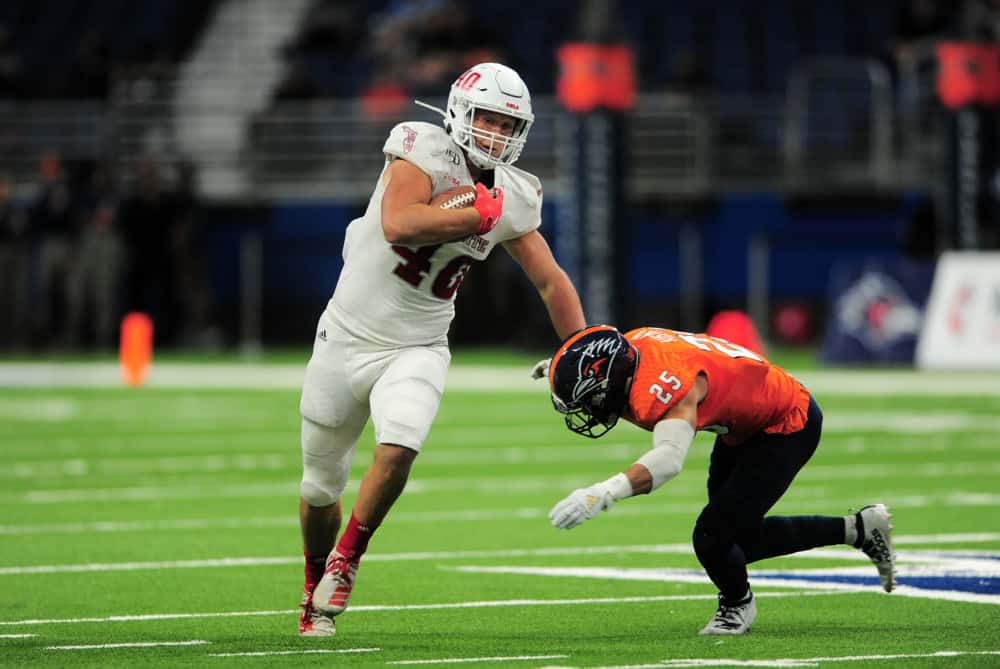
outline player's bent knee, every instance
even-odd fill
[[[332,489],[325,488],[310,481],[303,479],[300,484],[300,496],[309,506],[319,508],[334,505],[339,498],[339,495],[335,495]]]
[[[300,496],[311,506],[321,507],[331,505],[339,500],[348,481],[355,442],[340,439],[336,428],[331,428],[304,418],[302,422],[302,445],[303,473],[300,485]]]

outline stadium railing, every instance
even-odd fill
[[[907,121],[913,114],[895,107],[921,95],[911,92],[931,85],[926,77],[906,79],[907,98],[898,97],[883,67],[874,61],[839,58],[803,63],[795,70],[784,95],[688,95],[644,92],[627,118],[628,196],[635,200],[747,188],[778,190],[866,186],[898,187],[927,184],[934,178],[934,164],[917,158],[927,154],[913,148],[938,141]],[[178,109],[166,76],[152,91],[135,82],[109,101],[7,101],[0,105],[0,167],[25,189],[34,183],[39,155],[54,147],[68,159],[109,158],[124,167],[141,158],[193,161],[203,175],[224,175],[229,179],[201,178],[202,196],[222,200],[319,198],[342,202],[360,202],[367,198],[380,165],[378,158],[387,131],[398,120],[438,121],[430,112],[407,105],[400,118],[370,118],[358,99],[320,99],[277,102],[251,116],[245,127],[231,127],[246,115],[227,108]],[[567,117],[553,97],[540,96],[535,100],[536,122],[520,166],[541,176],[549,195],[559,196],[561,174],[572,172],[558,163],[565,154],[558,146]],[[238,132],[242,138],[236,152],[219,152],[209,143],[183,142],[179,125],[203,127],[205,137],[214,132]]]

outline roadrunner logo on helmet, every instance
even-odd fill
[[[573,432],[593,438],[601,437],[616,424],[627,403],[632,380],[638,363],[638,352],[616,328],[601,325],[588,327],[573,334],[563,343],[552,358],[549,376],[552,402],[556,410],[565,415],[566,426]]]
[[[455,142],[465,150],[471,163],[482,169],[492,169],[501,164],[513,164],[519,157],[524,147],[527,135],[534,120],[530,95],[527,87],[517,72],[506,66],[495,63],[481,63],[471,68],[458,77],[452,86],[445,111],[416,100],[417,104],[441,113],[445,119],[444,126]],[[511,136],[491,132],[472,126],[478,111],[491,111],[512,117],[517,121]],[[500,153],[495,157],[491,151],[481,148],[477,140],[481,140],[487,147],[501,147]]]

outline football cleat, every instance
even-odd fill
[[[346,558],[334,549],[328,557],[325,570],[322,578],[314,590],[312,604],[317,611],[330,616],[337,616],[346,609],[351,593],[359,564]]]
[[[714,616],[704,628],[700,631],[698,635],[741,635],[749,632],[757,614],[755,599],[751,591],[747,597],[735,604],[727,604],[721,594],[719,596],[719,606]]]
[[[891,592],[896,585],[896,576],[895,555],[892,544],[891,535],[893,527],[891,523],[891,515],[887,506],[883,504],[875,504],[863,507],[855,515],[860,545],[855,545],[869,557],[878,570],[882,588],[887,592]]]
[[[316,611],[312,604],[312,593],[305,592],[299,607],[303,609],[299,619],[299,635],[303,637],[329,637],[335,635],[335,623],[332,617],[328,616]]]

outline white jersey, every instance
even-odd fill
[[[483,261],[497,243],[520,237],[538,228],[541,223],[542,189],[538,179],[525,171],[502,165],[495,169],[493,186],[504,189],[503,211],[497,226],[484,236],[473,234],[463,239],[442,244],[408,247],[387,243],[383,232],[381,214],[384,186],[381,173],[365,214],[348,225],[343,250],[344,266],[326,312],[333,321],[355,336],[380,346],[399,347],[444,343],[454,312],[454,300],[457,290],[473,261]],[[425,172],[432,180],[432,196],[459,186],[474,185],[464,154],[442,127],[423,122],[406,122],[393,127],[383,149],[386,159],[384,169],[395,159],[406,160]]]

